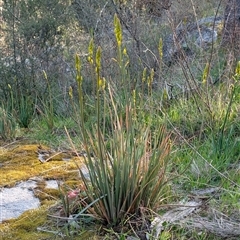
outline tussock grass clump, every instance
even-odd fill
[[[169,193],[168,180],[166,174],[171,146],[170,135],[162,124],[154,126],[147,124],[143,121],[139,121],[139,116],[142,110],[139,104],[143,103],[142,98],[136,98],[139,89],[128,88],[129,80],[125,66],[124,57],[127,53],[126,48],[122,48],[122,32],[119,19],[115,16],[114,20],[116,41],[118,48],[118,53],[117,60],[119,71],[117,88],[101,76],[101,50],[99,47],[94,54],[91,53],[91,63],[95,68],[96,98],[95,107],[96,123],[89,127],[85,122],[85,112],[86,104],[82,87],[83,78],[81,74],[81,59],[76,55],[76,67],[79,98],[79,123],[84,150],[86,151],[85,163],[88,171],[88,176],[80,169],[86,193],[92,206],[87,209],[98,219],[103,223],[113,226],[125,221],[129,215],[139,217],[142,209],[146,209],[157,210],[160,205],[165,202]],[[72,97],[71,90],[69,95]]]
[[[13,115],[5,109],[0,107],[0,140],[2,137],[2,140],[11,140],[15,138],[16,137],[17,129],[17,123]]]

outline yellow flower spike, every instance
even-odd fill
[[[96,54],[96,64],[97,68],[99,68],[100,70],[101,66],[101,47],[98,47]]]
[[[204,69],[202,79],[202,83],[204,86],[207,82],[207,80],[209,73],[209,67],[210,67],[209,63],[207,63]]]
[[[235,71],[235,77],[239,78],[240,76],[240,61],[238,61]]]
[[[133,90],[133,99],[134,107],[136,104],[136,92],[137,91]]]
[[[87,58],[87,61],[91,64],[93,64],[93,60],[89,55]]]
[[[92,38],[91,40],[88,47],[88,54],[89,54],[88,58],[88,62],[91,64],[93,64],[93,60],[94,48],[94,42]]]
[[[73,90],[71,86],[69,88],[69,95],[72,100],[73,98]]]
[[[143,84],[146,80],[146,74],[147,68],[145,67],[143,71],[142,78],[142,79]]]
[[[80,71],[80,58],[76,53],[75,60],[75,68],[78,74]]]
[[[96,53],[96,70],[97,86],[97,90],[100,90],[101,79],[100,77],[101,61],[101,49],[99,46]]]
[[[82,82],[82,77],[78,75],[77,76],[77,81],[80,85]]]
[[[150,87],[153,81],[154,75],[154,69],[151,69],[151,72],[149,77],[148,78],[148,87]]]
[[[99,79],[98,86],[99,86],[99,90],[105,90],[106,83],[106,79],[104,77],[103,79]]]
[[[127,49],[125,47],[123,50],[123,54],[127,56],[128,56],[127,51]]]
[[[160,38],[159,43],[158,49],[159,51],[160,60],[162,60],[163,56],[163,42],[162,38]]]
[[[119,48],[122,44],[122,33],[121,24],[119,18],[118,19],[117,14],[115,14],[114,17],[114,31],[116,39],[118,46]]]
[[[76,53],[75,60],[76,75],[76,77],[78,84],[81,84],[82,83],[81,68],[81,63],[80,58]]]

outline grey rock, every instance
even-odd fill
[[[209,48],[212,44],[216,42],[220,34],[223,24],[224,18],[220,16],[221,17],[208,17],[201,19],[194,23],[191,23],[184,25],[183,24],[176,28],[174,32],[166,37],[164,41],[163,48],[163,54],[165,63],[169,65],[177,61],[183,57],[183,55],[187,56],[187,57],[195,55],[199,50]]]
[[[36,187],[36,182],[34,181],[28,181],[20,183],[19,184],[12,188],[2,188],[0,191],[0,223],[5,220],[18,217],[23,213],[28,210],[37,208],[40,206],[40,202],[38,198],[35,197],[32,190]]]
[[[41,178],[35,177],[25,181],[19,183],[15,186],[11,188],[1,188],[0,191],[0,223],[5,220],[18,217],[27,210],[36,209],[40,206],[40,200],[34,196],[34,190],[37,186],[37,182],[42,180]],[[46,181],[46,188],[58,189],[58,186],[57,181],[53,180],[48,180],[50,181]]]

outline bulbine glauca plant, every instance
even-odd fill
[[[155,210],[160,206],[167,196],[168,191],[166,171],[169,160],[169,155],[171,148],[170,136],[163,125],[155,126],[153,131],[150,124],[148,125],[138,120],[138,111],[141,107],[142,100],[135,97],[138,93],[139,89],[134,89],[125,96],[129,98],[123,102],[119,102],[121,92],[114,88],[101,74],[101,48],[97,48],[96,53],[91,53],[91,64],[95,66],[94,71],[95,78],[96,100],[95,108],[96,118],[96,123],[89,127],[85,124],[84,111],[86,107],[82,85],[84,81],[81,71],[82,66],[80,57],[76,54],[76,78],[78,86],[79,110],[81,137],[85,152],[86,150],[85,164],[88,170],[88,178],[80,169],[80,173],[83,181],[85,190],[90,202],[94,202],[93,207],[96,218],[109,225],[114,226],[127,219],[128,215],[139,217],[142,208]],[[118,49],[118,58],[120,68],[125,68],[122,64],[122,50],[121,29],[119,19],[115,16],[114,21],[116,38]],[[126,69],[120,69],[122,73],[122,82],[129,81],[124,73]],[[93,42],[91,42],[91,49],[94,48]],[[73,97],[71,91],[69,96]]]

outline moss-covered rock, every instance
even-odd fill
[[[49,161],[41,162],[38,158],[38,153],[39,145],[16,145],[9,148],[0,150],[0,173],[1,177],[0,182],[0,187],[11,186],[15,185],[17,182],[21,181],[26,180],[33,177],[40,176],[44,179],[59,179],[57,180],[75,179],[79,178],[78,171],[76,163],[81,167],[82,160],[76,157],[71,159],[72,160],[65,161],[62,153],[56,154],[55,152],[53,158],[48,157]],[[51,151],[46,147],[41,146],[42,150],[43,148],[47,151]]]
[[[47,202],[49,203],[35,210],[30,210],[22,214],[18,219],[14,219],[3,222],[5,223],[0,224],[0,235],[2,240],[13,239],[17,240],[42,239],[51,239],[49,238],[53,236],[50,233],[37,231],[37,228],[42,225],[46,223],[47,219],[47,211],[48,207],[54,202]]]
[[[79,176],[79,168],[84,160],[77,157],[70,153],[52,151],[47,147],[34,144],[22,145],[20,144],[9,147],[0,147],[0,187],[12,187],[21,181],[25,181],[29,180],[36,181],[36,186],[33,190],[35,196],[39,198],[42,206],[37,209],[24,212],[21,216],[16,219],[7,220],[0,224],[0,235],[2,240],[9,239],[21,240],[38,239],[61,239],[56,236],[55,230],[51,232],[51,228],[54,228],[54,223],[50,221],[47,216],[49,212],[49,207],[58,202],[60,202],[60,194],[62,194],[59,190],[47,187],[46,180],[54,179],[59,181],[59,184],[67,185],[69,189],[78,187],[81,183]],[[41,149],[41,154],[45,154],[44,162],[39,157],[39,153]],[[43,227],[41,226],[49,226],[45,232]],[[84,233],[88,235],[90,233]]]

